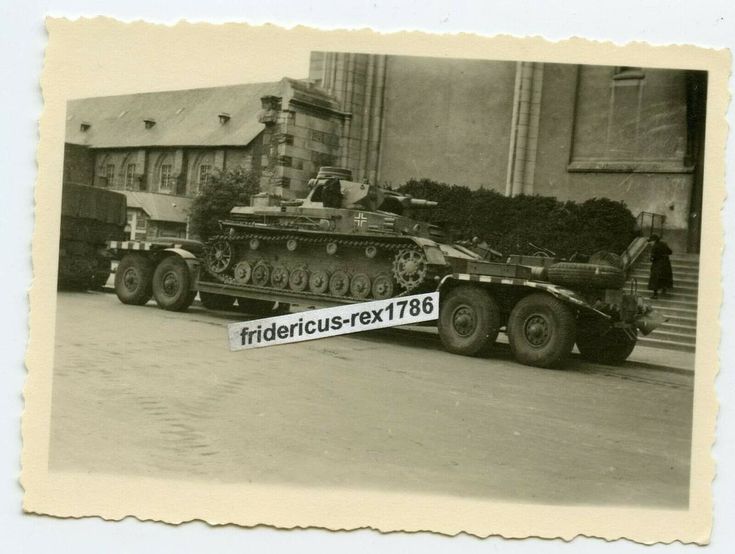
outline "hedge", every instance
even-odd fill
[[[415,197],[438,201],[439,207],[413,211],[413,217],[442,226],[457,240],[469,240],[476,236],[501,253],[531,254],[537,251],[530,243],[550,250],[562,257],[568,257],[576,253],[587,255],[603,249],[621,254],[637,234],[635,218],[624,203],[604,198],[593,198],[580,203],[571,201],[561,202],[554,197],[523,195],[508,197],[487,189],[471,190],[464,186],[440,183],[426,179],[409,181],[397,190]]]

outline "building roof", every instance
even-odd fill
[[[284,79],[276,82],[236,85],[197,89],[144,93],[70,100],[67,105],[66,142],[100,148],[146,147],[157,146],[229,146],[249,144],[263,129],[263,124],[258,121],[258,114],[261,110],[261,96],[280,96],[285,84],[292,80]],[[231,116],[226,123],[221,123],[219,116],[222,112]],[[147,127],[144,120],[153,120],[155,124]]]
[[[185,223],[192,203],[192,199],[180,196],[153,193],[130,191],[123,191],[127,198],[127,206],[130,208],[139,208],[145,211],[151,220]]]

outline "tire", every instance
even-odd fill
[[[156,268],[152,280],[153,297],[160,308],[170,311],[184,311],[191,305],[196,294],[191,288],[192,281],[189,269],[185,261],[177,255],[172,255],[163,259]]]
[[[200,291],[199,294],[200,299],[205,308],[212,310],[229,310],[233,309],[235,300],[233,297],[225,295]]]
[[[578,327],[576,342],[581,355],[585,360],[593,362],[614,365],[622,364],[634,350],[637,340],[630,337],[621,329],[583,321]]]
[[[589,264],[602,265],[606,265],[617,268],[624,271],[624,265],[622,257],[612,252],[602,250],[594,253],[589,259]]]
[[[154,271],[154,267],[152,261],[148,258],[140,254],[127,254],[122,259],[118,265],[115,275],[115,291],[118,298],[122,303],[132,305],[145,305],[152,296],[152,278]]]
[[[486,290],[471,286],[460,286],[447,293],[446,297],[441,300],[438,326],[439,334],[442,342],[448,351],[459,355],[476,356],[482,354],[494,344],[499,332],[501,321],[501,314],[499,306],[495,300]]]
[[[548,272],[548,278],[550,282],[558,285],[576,288],[619,289],[623,287],[625,283],[625,274],[621,269],[607,265],[566,262],[560,262],[549,267]]]
[[[526,365],[548,368],[559,366],[569,355],[575,342],[576,326],[575,314],[570,307],[559,300],[545,293],[533,293],[519,300],[511,311],[507,326],[507,332],[512,353],[517,361]]]
[[[243,298],[238,298],[238,304],[236,308],[239,312],[261,317],[271,317],[285,314],[289,312],[290,308],[290,304],[280,303],[276,306],[276,302],[255,299]]]

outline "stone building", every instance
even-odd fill
[[[260,172],[262,189],[291,199],[306,196],[308,181],[322,165],[339,165],[351,169],[355,178],[395,187],[412,178],[425,178],[477,188],[484,187],[506,194],[542,194],[575,201],[601,196],[624,201],[644,224],[664,222],[666,238],[678,250],[698,251],[706,88],[705,73],[635,67],[591,66],[323,52],[313,52],[307,80],[284,79],[276,82],[76,100],[68,103],[65,180],[79,179],[127,192],[130,207],[131,235],[186,234],[186,214],[192,198],[214,170],[241,167]]]
[[[335,100],[309,83],[285,78],[277,82],[70,100],[67,110],[64,180],[122,191],[128,198],[128,224],[130,237],[139,239],[169,236],[183,237],[187,235],[187,218],[192,199],[215,171],[241,168],[259,172],[263,189],[288,198],[306,194],[306,182],[321,166],[337,164],[341,134],[348,115],[339,110]]]
[[[341,157],[359,178],[366,177],[382,184],[398,185],[411,178],[428,178],[442,182],[493,189],[508,195],[537,194],[577,201],[599,196],[624,201],[645,226],[663,224],[667,240],[678,250],[697,251],[699,246],[706,87],[706,73],[636,67],[592,66],[316,52],[311,54],[310,79],[331,94],[352,117]]]

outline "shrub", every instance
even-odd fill
[[[219,221],[227,216],[232,208],[236,206],[248,206],[250,202],[250,197],[259,191],[259,179],[257,173],[241,168],[223,171],[217,170],[210,175],[208,182],[193,200],[190,213],[190,229],[192,234],[204,240],[219,233]]]
[[[571,201],[562,202],[553,197],[522,195],[507,197],[494,191],[485,189],[473,190],[463,186],[451,185],[422,179],[409,181],[399,188],[400,192],[439,202],[438,207],[414,212],[415,217],[442,226],[457,240],[468,240],[476,236],[503,253],[532,254],[538,250],[528,243],[551,250],[561,257],[568,257],[575,253],[590,255],[599,249],[621,253],[636,235],[636,220],[624,203],[604,198],[595,198],[579,203]]]

